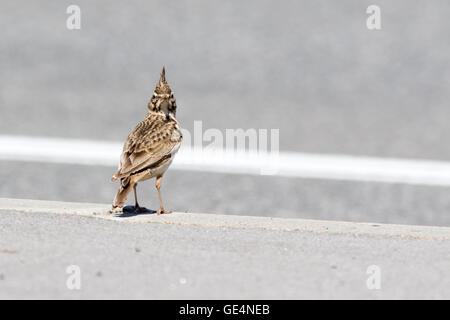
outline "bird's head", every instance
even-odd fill
[[[174,97],[173,93],[166,80],[165,75],[165,68],[163,67],[160,77],[159,82],[158,82],[148,105],[148,108],[150,112],[164,113],[166,116],[173,115],[175,118],[176,112],[176,101]]]

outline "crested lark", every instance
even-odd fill
[[[118,171],[112,176],[111,181],[113,182],[120,178],[120,186],[112,205],[112,209],[124,207],[129,192],[133,189],[135,198],[135,212],[146,212],[145,208],[139,206],[137,199],[136,190],[138,182],[154,178],[156,178],[156,186],[158,193],[160,203],[160,207],[156,214],[167,213],[171,213],[164,210],[160,188],[162,176],[168,168],[180,146],[182,139],[182,135],[181,130],[175,117],[176,113],[176,101],[172,92],[165,78],[165,70],[164,66],[159,81],[157,84],[152,97],[148,105],[148,112],[144,120],[140,122],[130,134],[125,142],[120,159]]]

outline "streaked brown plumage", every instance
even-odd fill
[[[139,206],[137,199],[136,190],[138,182],[150,179],[155,177],[160,203],[160,207],[156,214],[165,213],[171,213],[164,210],[160,189],[161,180],[164,173],[167,170],[180,146],[182,139],[181,130],[175,117],[176,111],[176,101],[170,88],[165,78],[165,68],[163,68],[160,78],[152,97],[148,105],[148,113],[143,121],[140,122],[130,134],[125,142],[120,160],[118,171],[112,176],[111,181],[115,181],[120,179],[121,184],[113,202],[112,209],[123,207],[130,191],[134,188],[135,204],[135,211],[145,211],[146,209]]]

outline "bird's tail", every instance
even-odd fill
[[[117,172],[116,174],[115,174],[110,178],[110,182],[114,182],[119,179],[118,174]]]
[[[125,205],[128,195],[132,189],[134,185],[131,181],[130,177],[126,177],[121,179],[121,184],[118,191],[117,192],[113,201],[112,208],[114,209],[118,207],[121,208]]]

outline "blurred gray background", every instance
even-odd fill
[[[232,1],[69,1],[2,1],[0,13],[0,134],[25,135],[124,141],[129,132],[146,115],[147,105],[163,65],[167,67],[167,79],[174,90],[178,106],[177,117],[184,128],[192,129],[194,120],[203,120],[203,128],[280,128],[280,150],[289,151],[426,159],[450,160],[448,113],[450,74],[448,59],[450,55],[450,3],[446,1]],[[448,188],[391,184],[203,173],[169,170],[163,183],[163,196],[168,209],[181,211],[435,225],[450,225],[450,193]],[[0,196],[68,201],[111,202],[117,187],[108,181],[116,168],[0,161]],[[366,28],[366,9],[371,3],[381,7],[382,30],[372,32]],[[81,30],[70,31],[66,27],[66,7],[75,3],[81,7]],[[140,184],[139,194],[144,205],[156,208],[158,201],[153,182]]]

